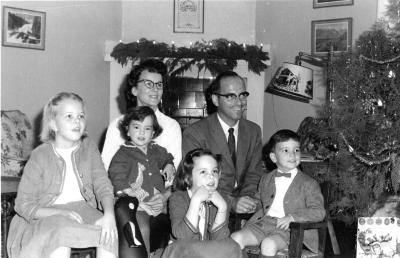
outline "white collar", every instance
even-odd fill
[[[230,126],[222,120],[219,114],[217,112],[217,117],[226,136],[227,134],[228,136],[228,132],[229,128],[233,128],[234,129],[234,133],[236,140],[237,138],[238,133],[238,129],[239,121],[237,121],[235,125],[232,127]]]

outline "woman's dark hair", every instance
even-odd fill
[[[126,140],[130,140],[127,134],[129,129],[129,126],[132,121],[139,121],[143,122],[144,119],[149,116],[152,118],[153,122],[154,135],[153,138],[155,138],[161,134],[163,129],[162,128],[159,124],[153,109],[147,106],[138,106],[140,107],[135,107],[128,110],[122,121],[120,123],[120,132],[121,130],[123,136]]]
[[[192,187],[193,183],[192,178],[192,172],[194,165],[194,159],[203,156],[210,156],[214,158],[217,162],[219,171],[222,168],[220,167],[221,161],[221,155],[217,155],[213,154],[210,150],[206,149],[199,148],[190,151],[186,154],[184,158],[181,162],[178,168],[176,176],[174,180],[174,189],[176,190],[180,190],[184,191]]]
[[[127,77],[127,82],[125,90],[125,96],[127,104],[127,109],[137,106],[137,97],[132,94],[132,88],[137,86],[137,81],[139,80],[140,76],[143,71],[147,71],[153,73],[157,73],[161,75],[164,85],[167,81],[167,68],[165,64],[161,60],[155,59],[146,59],[137,65],[133,67],[131,71]]]

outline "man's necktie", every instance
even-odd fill
[[[235,138],[233,132],[234,132],[234,128],[229,128],[228,133],[229,133],[228,138],[228,145],[232,160],[234,165],[236,166],[236,149]]]
[[[291,173],[286,173],[276,172],[276,177],[285,177],[290,178],[291,177]]]

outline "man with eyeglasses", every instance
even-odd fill
[[[233,211],[237,213],[250,213],[255,211],[257,202],[253,195],[256,193],[257,186],[263,172],[261,158],[262,153],[261,130],[258,125],[244,118],[243,115],[247,108],[247,98],[250,94],[246,91],[245,80],[233,71],[227,71],[218,75],[214,81],[210,84],[210,91],[212,102],[217,108],[216,112],[186,128],[183,133],[182,146],[182,154],[184,155],[189,151],[196,148],[203,148],[210,149],[213,153],[222,155],[221,170],[221,175],[218,188],[220,190],[228,196],[228,203]]]

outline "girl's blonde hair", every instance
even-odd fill
[[[50,122],[56,117],[57,113],[56,107],[58,106],[61,101],[68,99],[75,100],[81,103],[83,107],[84,110],[85,108],[85,104],[82,98],[77,94],[69,92],[61,92],[51,98],[48,102],[44,107],[43,112],[42,123],[42,127],[40,135],[40,140],[43,142],[47,142],[54,141],[55,139],[55,134],[54,130],[51,129]],[[87,132],[85,131],[84,135]]]

